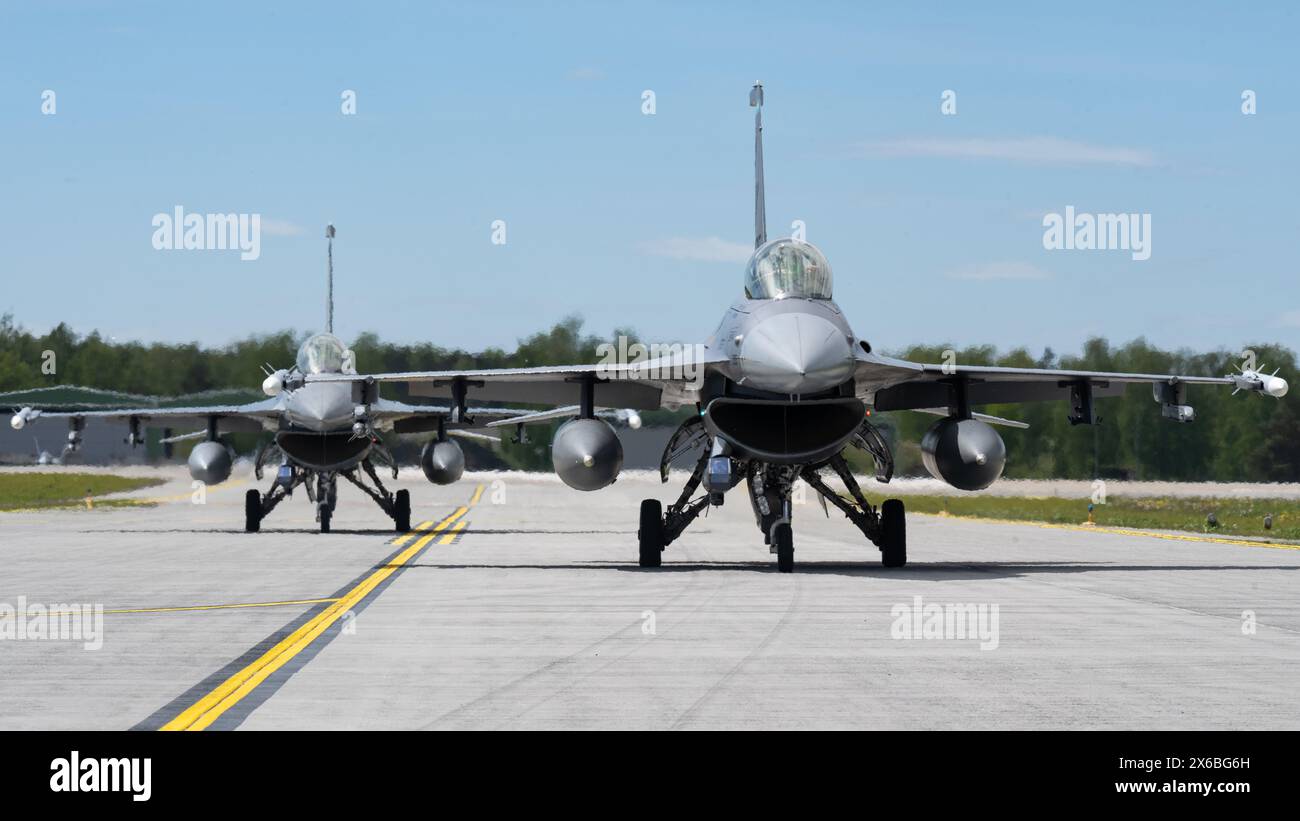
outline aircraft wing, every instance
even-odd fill
[[[236,405],[216,405],[167,408],[151,407],[112,409],[80,408],[50,410],[26,407],[14,414],[10,425],[17,430],[38,419],[60,419],[75,420],[93,418],[148,427],[182,427],[187,426],[204,427],[214,418],[221,432],[257,432],[277,429],[282,407],[280,399],[268,399],[261,401]]]
[[[453,408],[446,406],[418,405],[383,399],[378,399],[370,403],[371,418],[375,428],[382,431],[392,431],[399,434],[417,433],[437,431],[441,423],[449,428],[466,429],[491,427],[506,420],[514,419],[531,415],[535,411],[513,408],[477,407],[466,408],[466,417],[458,421],[453,421]]]
[[[1142,383],[1152,386],[1154,398],[1166,407],[1166,415],[1186,421],[1191,419],[1191,409],[1185,403],[1185,386],[1191,384],[1219,385],[1280,397],[1289,390],[1286,381],[1278,376],[1247,370],[1221,377],[1169,374],[1153,374],[983,366],[946,365],[917,363],[867,353],[859,355],[855,378],[858,395],[879,411],[952,407],[959,401],[957,391],[964,390],[968,406],[1052,400],[1069,400],[1078,405],[1083,402],[1090,406],[1092,398],[1122,395],[1129,384]],[[1186,408],[1182,414],[1176,408]]]
[[[664,357],[633,364],[598,364],[473,370],[406,372],[365,375],[319,374],[307,376],[307,381],[344,381],[360,384],[405,383],[413,396],[459,400],[458,395],[477,401],[513,402],[553,406],[572,405],[580,400],[583,382],[593,382],[594,404],[599,407],[649,410],[695,403],[705,364],[718,360],[711,357],[693,358],[689,354],[684,357]],[[472,409],[471,414],[478,416],[482,412]]]

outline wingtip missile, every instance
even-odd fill
[[[1246,369],[1239,374],[1230,374],[1229,377],[1233,382],[1237,390],[1244,390],[1269,395],[1279,399],[1286,396],[1289,391],[1289,384],[1285,379],[1277,376],[1277,368],[1272,375],[1255,370]]]
[[[262,383],[262,389],[265,394],[270,397],[274,397],[280,394],[285,388],[288,377],[288,371],[281,369],[269,374]]]
[[[18,411],[12,416],[10,424],[12,429],[16,431],[21,430],[25,427],[27,423],[34,420],[40,415],[40,411],[29,407],[24,407]]]

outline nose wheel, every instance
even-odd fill
[[[332,514],[336,504],[337,496],[336,477],[332,474],[321,474],[318,478],[316,495],[317,507],[317,517],[319,525],[319,533],[330,533]]]
[[[777,568],[780,573],[791,573],[794,569],[794,554],[793,533],[791,524],[787,522],[781,522],[773,526],[772,537],[773,548],[777,556]]]

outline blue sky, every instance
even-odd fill
[[[746,95],[753,80],[764,81],[769,233],[778,234],[799,218],[834,266],[837,299],[859,334],[883,350],[918,342],[989,343],[1073,351],[1091,334],[1207,349],[1273,340],[1300,349],[1300,213],[1296,151],[1300,134],[1300,14],[1294,4],[997,4],[731,4],[704,10],[693,4],[243,4],[6,2],[0,14],[0,211],[7,241],[0,259],[0,309],[38,332],[60,321],[116,337],[221,344],[254,332],[321,326],[325,222],[336,223],[337,331],[465,347],[505,346],[574,312],[597,334],[628,325],[653,341],[703,340],[741,287],[744,252],[752,237],[752,115]],[[259,212],[264,221],[261,258],[244,263],[234,251],[154,251],[151,218],[180,204],[189,212]],[[1142,263],[1123,251],[1045,251],[1042,217],[1070,205],[1080,211],[1151,213],[1152,257]],[[357,92],[357,114],[339,112],[344,89]],[[957,115],[940,113],[941,93],[957,92]],[[57,114],[41,114],[42,90],[56,91]],[[506,220],[507,244],[491,244],[491,223]],[[1256,92],[1258,113],[1241,114],[1242,90]],[[656,114],[642,115],[643,90],[656,92]]]

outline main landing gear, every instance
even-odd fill
[[[897,499],[885,500],[877,510],[867,501],[842,456],[837,455],[817,467],[771,465],[754,462],[748,463],[748,490],[757,524],[777,562],[777,569],[785,574],[794,570],[794,547],[791,498],[794,482],[800,477],[826,500],[844,513],[880,551],[883,567],[900,568],[906,565],[906,532],[904,503]],[[677,500],[665,512],[659,499],[646,499],[641,503],[638,536],[640,566],[646,568],[661,567],[663,549],[680,535],[711,502],[720,504],[721,494],[704,494],[692,501],[691,497],[699,487],[710,457],[706,450]],[[851,501],[831,489],[818,472],[827,465],[834,470],[845,486]]]
[[[639,546],[639,566],[644,567],[660,567],[663,549],[678,537],[710,503],[710,496],[706,494],[695,500],[690,500],[692,495],[701,483],[708,461],[707,450],[699,461],[678,499],[663,514],[661,502],[656,499],[646,499],[641,502],[638,536]],[[665,467],[662,474],[668,473]]]
[[[898,499],[885,500],[878,511],[867,501],[842,456],[837,454],[827,462],[840,478],[853,501],[848,501],[825,484],[817,470],[810,467],[802,469],[802,478],[826,500],[843,512],[881,552],[882,566],[898,569],[906,565],[906,536],[904,503]]]
[[[354,468],[342,471],[317,472],[300,469],[286,462],[280,466],[275,482],[264,495],[251,488],[245,495],[245,528],[247,532],[257,532],[263,519],[299,485],[305,486],[309,500],[316,506],[316,518],[321,534],[330,532],[333,513],[337,503],[337,479],[340,475],[365,493],[393,519],[395,532],[401,533],[410,531],[411,507],[409,491],[404,489],[392,493],[382,484],[371,461],[368,457],[359,464],[375,487],[368,485]]]

